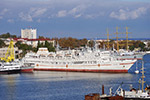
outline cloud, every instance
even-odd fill
[[[32,22],[33,20],[31,15],[29,14],[24,14],[22,11],[20,14],[19,12],[19,17],[23,20],[25,21]]]
[[[2,15],[1,17],[0,15],[0,19],[3,19]]]
[[[46,8],[31,8],[29,13],[32,14],[32,17],[38,17],[45,13],[47,10]]]
[[[4,15],[9,11],[7,8],[5,8],[1,11],[0,12],[0,19],[3,19]]]
[[[66,10],[62,10],[58,12],[57,17],[63,17],[67,16],[67,11]]]
[[[29,12],[25,13],[24,12],[20,12],[19,15],[20,18],[25,21],[32,22],[33,20],[33,18],[37,18],[43,15],[47,10],[46,8],[30,8]]]
[[[7,22],[12,23],[15,21],[12,19],[8,19]]]
[[[4,9],[0,12],[0,15],[4,15],[7,11],[8,13],[8,9],[6,8]]]
[[[118,12],[114,12],[114,11],[110,13],[110,17],[113,18],[121,20],[135,19],[136,19],[140,17],[141,15],[145,14],[147,9],[143,7],[141,7],[135,10],[130,11],[129,9],[125,9],[124,11],[124,9],[120,9]]]
[[[75,15],[74,18],[78,18],[82,16],[82,14],[77,14],[79,15]]]
[[[84,12],[84,11],[87,7],[84,5],[79,5],[75,7],[69,11],[68,10],[68,14],[75,15],[78,13]]]
[[[87,8],[83,5],[78,5],[80,6],[77,6],[69,10],[63,10],[57,11],[59,12],[55,15],[58,17],[60,17],[73,16],[74,18],[78,18],[82,16],[82,13],[84,13],[84,10]],[[54,17],[54,16],[53,15],[53,17]]]

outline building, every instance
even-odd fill
[[[4,58],[6,53],[8,49],[8,47],[3,47],[5,48],[0,48],[0,58]],[[22,54],[22,50],[19,50],[18,47],[14,47],[14,52],[15,58],[18,58],[20,54],[21,52]]]
[[[37,35],[37,30],[35,29],[21,29],[21,38],[35,39],[36,39]]]

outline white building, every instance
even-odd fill
[[[37,32],[36,34],[37,30],[35,29],[21,29],[21,38],[36,39],[37,35]]]
[[[8,47],[3,47],[5,48],[0,48],[0,57],[3,57],[1,58],[5,57],[5,55],[8,49]],[[15,59],[18,55],[19,58],[19,54],[22,53],[22,50],[19,50],[18,47],[15,47],[14,49]]]

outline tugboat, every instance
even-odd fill
[[[19,62],[20,61],[13,61],[15,60],[14,53],[13,41],[11,40],[8,48],[4,58],[0,58],[1,62],[0,63],[0,73],[9,73],[7,74],[12,73],[19,73],[21,70],[21,66]]]
[[[13,40],[11,40],[6,53],[5,56],[6,57],[0,58],[1,63],[0,61],[0,73],[13,73],[28,72],[33,72],[34,67],[34,63],[25,63],[16,59],[15,60],[14,51]]]
[[[137,68],[137,60],[136,63],[136,67],[135,74],[139,74],[139,70]]]
[[[16,73],[20,73],[21,69],[21,67],[19,63],[13,62],[1,62],[0,65],[0,74],[7,73],[5,74]]]
[[[150,87],[146,87],[145,92],[144,89],[144,82],[145,84],[144,77],[145,79],[144,72],[144,63],[142,60],[142,77],[141,75],[142,81],[140,78],[139,83],[143,84],[142,85],[142,90],[139,89],[137,90],[133,88],[129,91],[126,91],[124,90],[120,87],[117,89],[117,91],[116,91],[119,96],[123,96],[125,99],[126,100],[150,100],[150,90],[149,92],[150,88]],[[120,91],[118,91],[119,90],[120,88]]]

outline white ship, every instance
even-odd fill
[[[119,72],[117,73],[127,72],[136,61],[136,59],[128,60],[121,60],[117,58],[114,54],[111,54],[111,51],[101,51],[97,49],[92,49],[88,48],[80,50],[57,50],[57,52],[48,52],[47,48],[39,48],[38,52],[36,53],[30,52],[25,55],[25,57],[21,60],[25,63],[34,63],[35,65],[34,70],[42,70],[61,71],[73,71],[92,72]]]
[[[122,49],[120,49],[119,52],[118,52],[114,50],[114,55],[118,57],[119,59],[126,60],[132,60],[133,59],[142,60],[143,56],[147,53],[143,52],[141,52],[129,51]]]
[[[19,73],[21,70],[21,66],[19,62],[18,62],[12,61],[14,62],[0,62],[0,73]]]

